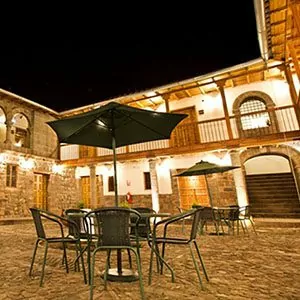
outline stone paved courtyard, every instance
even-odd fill
[[[151,300],[180,299],[229,299],[233,300],[242,299],[300,299],[300,228],[276,228],[257,224],[258,236],[253,234],[234,236],[217,236],[209,235],[199,236],[198,241],[211,282],[206,282],[202,275],[205,291],[200,290],[188,248],[173,246],[167,250],[166,256],[174,268],[176,276],[175,283],[171,282],[170,274],[167,270],[163,275],[153,274],[153,281],[150,287],[147,283],[150,252],[146,244],[142,249],[144,283],[146,299]],[[83,283],[82,273],[74,272],[73,268],[68,275],[61,266],[61,249],[50,249],[46,269],[44,287],[39,288],[39,276],[40,264],[36,266],[33,278],[29,278],[28,274],[31,257],[36,235],[32,223],[23,224],[5,225],[0,225],[0,247],[1,251],[0,268],[0,299],[10,300],[29,299],[71,299],[88,299],[88,286]],[[104,292],[102,279],[95,278],[96,285],[94,299],[140,299],[138,282],[126,283],[108,282],[108,288]],[[101,252],[99,266],[103,270],[104,256]],[[70,262],[74,256],[70,249],[69,254]],[[172,227],[174,231],[180,232],[180,227]]]

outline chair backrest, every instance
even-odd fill
[[[245,206],[241,206],[239,209],[240,214],[244,217],[242,218],[249,218],[251,217],[250,206],[251,205],[247,205]]]
[[[73,238],[77,239],[80,237],[78,228],[77,224],[73,221],[48,211],[36,208],[30,208],[31,213],[33,218],[38,238],[43,239],[52,238],[58,234],[59,234],[60,237],[64,237],[64,228],[68,228],[68,230],[73,232]],[[46,232],[48,227],[44,227],[44,223],[46,220],[52,222],[52,223],[57,225],[56,229],[58,230],[49,232],[47,232],[51,235],[47,237],[47,236]]]
[[[78,209],[72,208],[73,209],[68,209],[64,211],[64,213],[69,220],[71,220],[76,223],[77,227],[79,231],[80,238],[84,239],[87,238],[87,233],[85,229],[84,222],[84,216],[88,213],[87,211],[82,209]],[[74,234],[74,227],[69,227],[69,235],[73,236]]]
[[[198,208],[202,208],[201,211],[201,220],[204,221],[211,221],[215,219],[214,209],[211,207],[206,207],[202,206],[204,207],[200,207]]]
[[[147,238],[150,233],[151,235],[151,228],[149,220],[149,217],[145,217],[141,216],[138,226],[137,230],[139,237],[146,238]],[[138,211],[138,213],[143,214],[143,213],[150,214],[156,214],[156,212],[154,209],[146,207],[135,207],[131,209]],[[133,214],[131,216],[131,223],[135,223],[136,221],[137,216]],[[134,235],[135,233],[135,229],[133,226],[131,229],[131,235]]]
[[[84,219],[86,228],[88,228],[90,235],[91,233],[91,224],[93,224],[95,233],[94,233],[98,238],[97,242],[97,246],[131,246],[130,237],[130,232],[131,226],[135,226],[137,225],[140,220],[140,214],[136,211],[132,209],[128,208],[118,207],[112,207],[110,208],[102,208],[94,210],[85,215]],[[132,225],[130,218],[132,215],[136,215],[135,221],[135,225]]]
[[[192,222],[191,229],[190,240],[192,240],[196,239],[198,231],[200,220],[202,219],[202,215],[204,215],[207,213],[205,212],[204,211],[204,207],[197,207],[199,208],[195,208],[192,215],[191,214]]]
[[[230,210],[228,214],[228,219],[232,221],[239,220],[240,212],[240,207],[238,206],[230,206],[231,209]]]
[[[41,238],[45,239],[46,237],[46,235],[43,224],[41,217],[41,212],[43,211],[37,208],[30,208],[30,209],[33,219],[36,231],[38,237]]]

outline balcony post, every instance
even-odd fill
[[[169,102],[170,94],[164,94],[166,95],[162,95],[162,99],[163,98],[165,102],[165,106],[166,112],[170,113],[168,112],[170,112]]]
[[[90,168],[90,190],[91,204],[90,202],[91,208],[95,208],[97,207],[97,203],[96,194],[97,196],[96,190],[97,186],[96,181],[96,169],[95,165],[91,165]]]
[[[225,93],[224,88],[225,81],[218,81],[217,83],[219,91],[221,95],[222,100],[223,108],[225,119],[228,135],[230,140],[232,140],[233,139],[233,135],[231,126],[230,121],[228,110]]]
[[[158,184],[158,180],[156,170],[156,162],[157,162],[155,158],[151,159],[149,159],[149,167],[151,182],[151,189],[152,203],[152,207],[155,211],[159,212],[160,208],[159,197]]]
[[[285,64],[287,65],[284,65],[284,70],[288,85],[289,85],[289,88],[290,94],[297,118],[298,122],[298,125],[300,122],[300,110],[299,112],[300,107],[300,103],[297,98],[297,93],[294,85],[292,76],[289,64]]]

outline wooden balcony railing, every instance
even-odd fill
[[[121,147],[117,149],[117,154],[121,154],[148,151],[159,149],[165,149],[185,147],[193,145],[205,144],[217,142],[223,142],[229,140],[228,128],[226,126],[226,122],[225,118],[220,118],[190,123],[177,126],[173,132],[170,140],[163,140],[143,143]],[[295,111],[293,106],[285,106],[283,107],[250,113],[230,116],[230,124],[233,135],[233,140],[252,138],[270,137],[279,133],[295,132],[299,130],[299,126]],[[75,145],[61,146],[61,159],[66,160],[79,159],[79,146]],[[101,148],[97,148],[97,157],[112,155],[112,150]]]

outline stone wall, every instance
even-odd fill
[[[75,176],[75,168],[66,168],[64,175],[56,174],[52,172],[52,166],[55,162],[55,160],[34,156],[25,156],[21,153],[10,151],[6,151],[6,159],[8,164],[13,164],[17,166],[17,187],[6,187],[6,165],[2,165],[0,168],[0,218],[11,218],[30,217],[30,213],[29,208],[36,206],[34,190],[34,173],[41,174],[48,176],[47,199],[47,209],[53,212],[61,214],[62,209],[76,206],[79,200],[78,185]],[[25,169],[19,163],[21,158],[32,159],[34,163],[33,168]]]
[[[237,203],[237,197],[236,192],[235,185],[232,173],[233,172],[229,171],[227,172],[214,174],[206,175],[211,198],[212,206],[223,206],[236,205]]]
[[[18,147],[14,146],[14,138],[11,130],[1,129],[8,133],[5,138],[0,140],[0,148],[16,151],[39,156],[57,158],[58,156],[58,145],[55,132],[45,123],[55,119],[56,115],[45,109],[43,109],[20,100],[0,94],[0,106],[5,115],[6,119],[5,123],[8,129],[13,125],[12,121],[13,117],[16,113],[20,113],[27,118],[29,126],[28,130],[30,138],[29,147]]]

